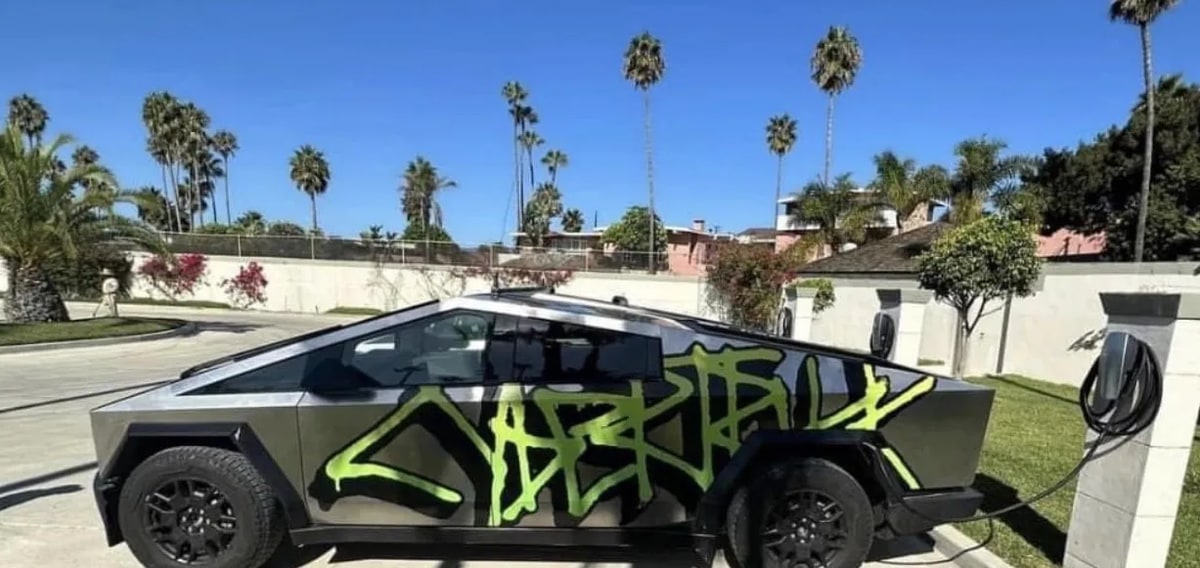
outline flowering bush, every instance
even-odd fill
[[[263,267],[256,262],[250,262],[249,264],[240,268],[238,274],[233,278],[224,279],[221,284],[233,305],[240,308],[247,308],[253,305],[265,303],[266,299],[265,291],[268,282],[263,274]]]
[[[167,296],[172,300],[176,300],[179,296],[193,294],[197,285],[203,283],[207,268],[207,260],[205,255],[189,253],[175,256],[155,255],[144,262],[137,270],[139,276],[145,278],[152,287]]]
[[[763,330],[769,330],[779,304],[782,286],[790,280],[798,264],[794,255],[777,253],[773,249],[749,244],[730,243],[721,247],[707,270],[709,299],[712,305],[722,310],[731,323],[737,326]]]

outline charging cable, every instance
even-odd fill
[[[967,553],[984,547],[995,536],[994,520],[999,517],[1042,500],[1060,490],[1078,475],[1085,465],[1095,459],[1098,449],[1108,440],[1134,437],[1153,424],[1161,407],[1163,392],[1161,365],[1150,347],[1139,340],[1129,338],[1135,342],[1136,353],[1132,368],[1125,377],[1115,398],[1097,398],[1094,391],[1099,374],[1099,358],[1094,362],[1079,391],[1079,404],[1084,421],[1090,431],[1097,433],[1096,439],[1080,461],[1063,479],[1031,498],[997,510],[965,518],[936,518],[917,510],[902,499],[895,500],[911,513],[936,524],[956,524],[989,521],[989,534],[984,541],[955,555],[951,559],[929,562],[902,562],[880,561],[880,563],[895,565],[922,566],[950,562]]]

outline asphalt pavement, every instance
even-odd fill
[[[107,548],[90,488],[95,466],[87,413],[90,409],[177,375],[183,369],[208,359],[348,320],[344,317],[254,313],[125,305],[122,314],[179,317],[197,322],[197,334],[153,341],[100,347],[83,347],[0,355],[0,488],[0,565],[8,568],[86,566],[90,568],[138,567],[124,545]],[[532,566],[547,568],[628,566],[665,568],[674,565],[673,559],[643,554],[514,550],[451,547],[346,547],[286,549],[271,564],[277,568],[336,565],[351,567],[389,566],[400,568],[468,568]],[[928,562],[937,566],[955,566],[933,551],[928,539],[912,538],[876,547],[869,568]],[[71,305],[73,317],[89,317],[91,306]]]

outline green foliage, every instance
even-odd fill
[[[562,214],[562,203],[561,194],[555,186],[547,182],[539,184],[527,206],[523,219],[524,225],[523,230],[536,247],[544,246],[544,238],[549,234],[552,220]]]
[[[930,165],[918,168],[914,159],[902,159],[889,149],[878,154],[873,158],[876,170],[876,177],[869,186],[881,203],[896,210],[899,229],[905,230],[904,222],[919,209],[935,199],[944,199],[950,195],[950,176],[946,169],[939,165]]]
[[[266,231],[268,235],[275,236],[306,236],[309,232],[299,225],[289,221],[276,221],[269,224]]]
[[[1037,172],[1029,180],[1041,188],[1045,201],[1044,230],[1048,232],[1064,228],[1087,234],[1104,232],[1106,236],[1106,256],[1113,260],[1127,261],[1133,258],[1143,160],[1146,111],[1144,104],[1137,104],[1124,126],[1111,128],[1073,149],[1046,149]],[[1150,261],[1168,261],[1190,258],[1200,246],[1200,233],[1196,226],[1200,213],[1200,135],[1200,85],[1183,83],[1178,75],[1162,78],[1156,88],[1156,116],[1151,174],[1152,184],[1148,199],[1144,259]]]
[[[986,137],[978,137],[965,140],[956,145],[954,152],[957,158],[957,163],[953,174],[949,181],[949,191],[951,202],[950,222],[960,225],[967,225],[984,216],[984,206],[999,194],[1012,192],[1023,176],[1029,175],[1034,170],[1034,163],[1030,157],[1018,155],[1002,155],[1008,145],[1003,141]]]
[[[822,91],[832,96],[838,94],[852,86],[863,61],[862,49],[857,39],[843,26],[831,26],[824,37],[818,42],[810,61],[812,79]]]
[[[319,226],[317,216],[316,197],[325,193],[331,178],[330,168],[328,162],[323,153],[312,146],[306,144],[297,149],[289,160],[290,172],[290,178],[298,189],[310,197],[312,223],[311,228],[315,231]]]
[[[836,254],[844,244],[853,242],[858,243],[865,239],[868,226],[880,219],[878,210],[872,202],[859,192],[855,191],[857,187],[848,174],[842,174],[836,178],[833,184],[828,185],[818,180],[811,182],[796,196],[794,220],[799,223],[815,223],[820,241],[831,246]]]
[[[445,189],[456,187],[456,183],[440,174],[435,166],[423,157],[419,156],[409,163],[404,173],[400,190],[402,210],[409,226],[443,226],[443,212],[436,198],[438,193]]]
[[[641,253],[628,255],[624,264],[641,268],[648,265],[647,259],[650,249],[650,237],[651,223],[647,206],[631,206],[619,221],[606,229],[602,237],[603,242],[612,244],[618,252]],[[653,246],[657,265],[664,266],[666,261],[665,251],[667,243],[667,235],[666,230],[659,217],[655,215],[653,220],[654,240]]]
[[[631,40],[624,54],[622,67],[624,77],[632,83],[637,88],[644,91],[659,82],[665,73],[666,67],[661,41],[647,32],[642,32]]]
[[[954,307],[962,317],[962,324],[967,334],[972,332],[987,302],[1009,296],[1024,297],[1032,294],[1032,287],[1040,273],[1042,261],[1037,257],[1037,241],[1027,225],[1019,221],[990,216],[966,225],[952,228],[934,241],[930,249],[918,257],[918,276],[921,287],[933,291],[936,297]],[[978,311],[974,318],[966,317],[978,302]]]
[[[836,297],[832,281],[824,278],[800,280],[795,286],[807,288],[816,288],[816,293],[813,304],[813,310],[814,314],[819,313],[833,306],[836,301]]]
[[[64,299],[98,299],[101,295],[101,284],[105,277],[101,273],[106,269],[111,271],[119,284],[118,297],[124,298],[128,297],[133,279],[133,263],[125,253],[110,245],[83,248],[78,256],[70,260],[60,258],[44,266]]]
[[[750,329],[769,330],[774,322],[776,309],[779,304],[782,287],[791,277],[798,265],[791,254],[776,253],[770,248],[750,244],[730,243],[721,247],[708,267],[707,273],[709,302],[723,311],[726,317],[733,325]]]
[[[567,232],[581,232],[585,224],[585,220],[582,212],[578,209],[571,208],[565,211],[561,218],[562,231]]]
[[[433,225],[426,227],[416,224],[409,224],[405,229],[400,238],[403,241],[423,241],[451,243],[453,240],[449,234],[441,226]]]

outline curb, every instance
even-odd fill
[[[955,565],[964,568],[1013,568],[1008,563],[957,529],[950,525],[942,525],[935,528],[928,533],[934,539],[934,549],[940,554],[948,558],[953,558]]]
[[[67,348],[107,346],[130,343],[137,343],[162,339],[194,333],[197,328],[194,322],[188,321],[175,328],[153,333],[125,336],[110,337],[23,345],[0,346],[0,355],[6,354],[25,353]]]

